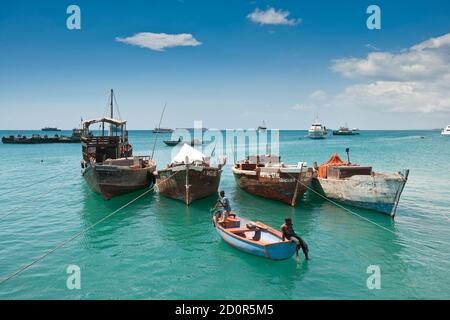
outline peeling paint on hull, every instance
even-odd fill
[[[294,173],[280,173],[276,176],[272,177],[265,177],[255,174],[246,174],[244,170],[232,168],[235,180],[238,186],[245,191],[251,194],[283,202],[292,206],[296,206],[296,200],[300,198],[306,192],[312,181],[312,174],[311,170],[306,171],[301,173],[300,182],[297,186],[297,180],[300,174]],[[296,187],[297,189],[297,196],[294,198]]]
[[[157,169],[155,165],[147,168],[137,169],[131,169],[127,167],[100,165],[88,165],[82,172],[83,176],[92,190],[97,193],[101,194],[105,200],[108,200],[115,196],[126,194],[151,186],[154,180],[153,172]]]
[[[333,179],[313,178],[313,188],[328,198],[337,201],[354,206],[376,211],[394,216],[401,194],[406,183],[409,171],[407,171],[403,174],[398,173],[392,174],[355,175],[349,178],[341,179]]]

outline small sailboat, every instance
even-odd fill
[[[181,143],[182,143],[182,141],[181,137],[177,139],[179,140],[163,140],[164,143],[168,146],[172,146],[172,147],[177,145]],[[189,144],[192,146],[196,146],[201,145],[203,144],[201,140],[197,139],[192,139]]]
[[[164,169],[159,170],[155,173],[158,186],[158,191],[165,196],[182,201],[189,205],[194,201],[198,199],[207,197],[213,194],[217,193],[222,173],[222,168],[225,164],[225,159],[216,166],[210,166],[210,158],[203,154],[186,143],[184,143],[179,152],[172,160],[170,164]]]
[[[178,140],[163,140],[164,143],[169,146],[175,146],[182,142],[181,138],[178,138]]]
[[[128,141],[128,132],[126,129],[126,121],[115,119],[113,117],[113,107],[114,93],[111,89],[110,106],[110,117],[90,120],[83,122],[83,128],[81,140],[82,144],[82,159],[81,164],[83,176],[92,190],[102,195],[105,200],[108,200],[115,196],[132,192],[148,187],[155,182],[153,173],[156,169],[156,162],[147,156],[133,156],[133,150]],[[94,136],[90,130],[90,126],[96,124],[100,124],[101,132],[100,136]],[[104,126],[109,124],[109,134]]]
[[[446,136],[450,136],[450,125],[448,125],[443,131],[442,129],[441,135]]]
[[[256,156],[250,156],[246,159],[238,162],[231,168],[236,182],[240,188],[249,193],[259,196],[279,201],[295,206],[297,202],[307,190],[311,183],[313,175],[312,168],[308,168],[304,162],[300,162],[296,164],[284,164],[281,160],[281,156],[271,155],[260,155]]]
[[[318,175],[313,180],[313,188],[318,192],[330,199],[350,205],[376,211],[387,214],[394,217],[403,190],[408,178],[409,170],[405,170],[397,173],[381,173],[373,172],[371,166],[362,166],[350,163],[349,155],[349,149],[347,149],[348,161],[344,162],[336,153],[327,161],[318,167]]]
[[[296,244],[288,240],[282,241],[282,233],[260,222],[253,222],[237,217],[233,218],[229,217],[225,221],[216,214],[213,217],[213,223],[217,232],[224,241],[233,247],[244,252],[254,255],[267,258],[273,260],[285,260],[293,256],[296,251]]]

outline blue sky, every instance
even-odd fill
[[[89,118],[103,115],[107,102],[109,88],[115,88],[121,116],[128,121],[130,129],[150,129],[157,123],[163,105],[167,101],[167,112],[162,125],[172,127],[193,127],[193,120],[203,120],[205,126],[219,128],[248,128],[258,126],[264,119],[270,128],[306,129],[316,116],[330,128],[344,124],[365,129],[406,129],[442,127],[450,123],[449,71],[450,57],[450,1],[370,1],[354,0],[338,1],[180,1],[21,1],[0,2],[0,129],[20,129],[56,126],[69,129],[78,125],[80,117]],[[188,34],[198,45],[168,47],[160,51],[116,40],[129,38],[141,33],[163,34],[167,37]],[[366,26],[366,7],[376,3],[381,9],[382,30],[368,30]],[[73,3],[81,8],[81,30],[68,30],[66,26],[66,9]],[[248,16],[256,12],[266,17],[285,18],[285,23],[277,24],[258,21]]]

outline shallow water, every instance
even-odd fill
[[[372,165],[376,171],[395,172],[407,167],[412,171],[402,196],[395,221],[379,213],[351,208],[356,213],[390,230],[389,232],[312,195],[306,195],[294,210],[286,205],[247,194],[236,187],[229,165],[224,170],[220,188],[226,191],[235,212],[278,228],[286,216],[292,217],[297,231],[307,242],[310,248],[311,261],[302,260],[298,268],[294,258],[286,261],[276,262],[248,255],[230,247],[220,239],[212,226],[209,209],[215,202],[215,196],[195,202],[190,207],[152,192],[12,279],[0,285],[0,298],[73,299],[123,298],[128,299],[310,299],[330,298],[383,299],[450,298],[450,182],[450,140],[433,131],[362,131],[361,136],[334,137],[321,141],[305,139],[306,131],[283,131],[280,135],[280,154],[285,162],[307,161],[311,165],[313,161],[324,162],[336,150],[345,158],[344,148],[350,147],[352,162]],[[25,145],[0,145],[1,166],[0,176],[0,278],[4,278],[139,195],[143,191],[106,201],[90,191],[80,174],[80,144]],[[152,133],[145,131],[130,131],[130,140],[137,154],[150,154],[152,147]],[[70,290],[66,288],[67,265],[78,265],[81,269],[81,290]],[[366,285],[368,265],[378,265],[381,270],[381,290],[369,290]],[[171,148],[164,145],[160,139],[157,143],[155,158],[161,168],[170,160]],[[0,131],[1,136],[25,132]]]

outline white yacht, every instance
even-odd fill
[[[327,131],[326,127],[321,124],[320,122],[316,121],[317,122],[313,123],[308,131],[308,137],[312,139],[325,139],[327,135]]]
[[[443,131],[442,129],[441,135],[448,136],[450,136],[450,125],[448,125]]]

